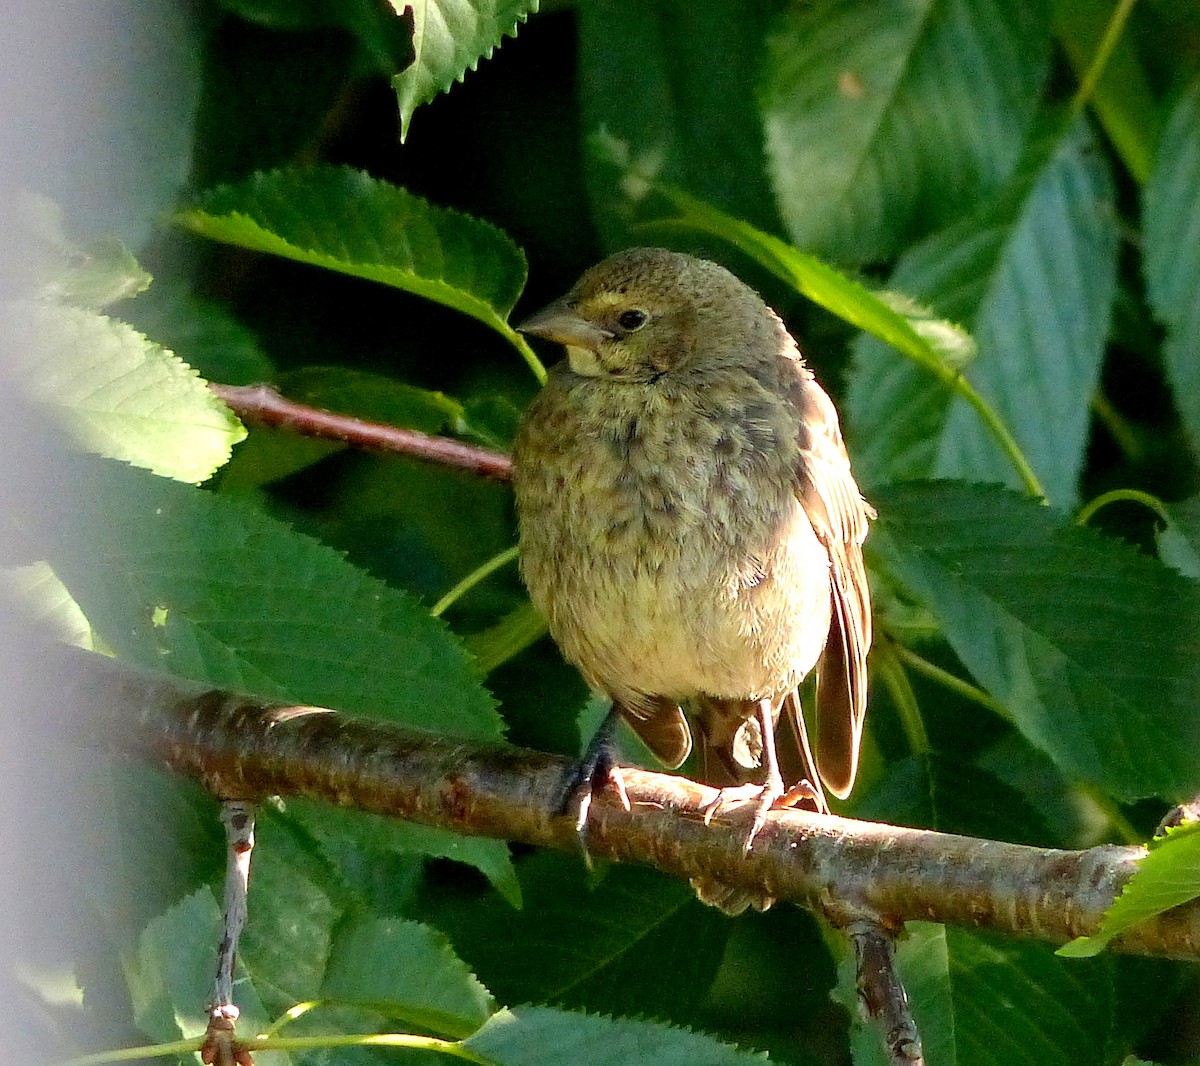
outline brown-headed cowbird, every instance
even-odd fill
[[[704,780],[726,789],[723,800],[747,794],[757,799],[748,848],[772,804],[804,794],[824,811],[822,785],[839,798],[848,795],[855,778],[866,702],[867,658],[872,629],[869,594],[861,548],[873,512],[855,484],[833,404],[811,373],[782,321],[753,290],[716,263],[660,249],[631,249],[612,256],[587,272],[566,295],[521,325],[525,332],[565,344],[567,353],[523,418],[513,454],[523,578],[561,649],[592,686],[614,700],[610,723],[623,716],[661,762],[676,769],[699,740]],[[815,761],[809,748],[797,687],[815,668],[819,720]],[[604,728],[580,771],[587,790],[613,772]],[[782,713],[793,727],[775,746],[775,730]]]

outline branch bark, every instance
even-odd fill
[[[736,816],[705,826],[703,815],[716,790],[678,777],[638,770],[622,771],[632,810],[605,796],[592,806],[588,844],[595,857],[647,864],[681,877],[715,879],[748,891],[820,910],[842,929],[862,921],[893,930],[912,919],[985,928],[1059,944],[1096,931],[1102,916],[1145,853],[1141,847],[1108,845],[1081,851],[1045,849],[795,811],[772,812],[749,854],[743,856],[744,820]],[[108,705],[121,724],[111,735],[129,752],[153,758],[201,781],[221,799],[254,800],[267,795],[302,796],[471,834],[576,851],[574,820],[555,809],[568,759],[510,747],[449,740],[319,708],[271,706],[255,699],[208,692],[163,677],[139,674],[101,657],[77,652],[70,655],[76,680],[71,702],[92,707]],[[1200,900],[1161,914],[1112,941],[1114,951],[1200,960]]]
[[[363,449],[407,456],[441,464],[499,481],[509,481],[512,462],[507,455],[451,439],[330,412],[286,399],[269,385],[237,386],[210,384],[210,389],[223,400],[232,411],[245,421],[288,430],[300,435],[343,442]]]

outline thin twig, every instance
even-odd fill
[[[224,896],[223,935],[218,951],[218,963],[212,999],[208,1009],[210,1021],[201,1053],[201,1061],[219,1066],[235,1062],[241,1066],[254,1066],[249,1052],[239,1046],[233,1033],[239,1013],[233,998],[233,974],[238,946],[248,913],[248,880],[254,841],[255,805],[242,800],[229,800],[222,802],[221,819],[226,829],[227,857]]]
[[[510,479],[511,460],[504,454],[451,439],[337,414],[288,400],[268,385],[238,386],[210,384],[210,388],[240,417],[249,422],[286,429],[300,435],[343,442],[360,448],[403,455],[448,466],[499,481]]]

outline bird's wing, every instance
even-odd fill
[[[649,750],[669,769],[677,769],[686,760],[692,749],[691,731],[683,711],[676,702],[662,697],[652,697],[636,706],[630,703],[620,703],[619,708],[622,715]]]
[[[801,427],[801,450],[798,491],[810,523],[829,555],[832,616],[828,639],[818,666],[817,704],[818,724],[816,759],[822,780],[833,794],[843,799],[850,793],[856,773],[866,704],[868,652],[872,638],[870,596],[861,548],[873,510],[864,500],[853,477],[834,405],[804,364],[797,362],[792,394]]]

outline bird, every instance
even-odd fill
[[[522,417],[512,452],[521,575],[561,652],[613,706],[568,787],[580,796],[580,830],[593,792],[611,782],[624,795],[613,752],[612,732],[623,718],[664,766],[677,770],[697,747],[701,779],[720,790],[705,819],[729,802],[753,800],[755,813],[745,844],[748,851],[772,807],[803,800],[827,813],[826,791],[845,799],[855,782],[867,699],[867,660],[872,638],[870,593],[861,549],[874,513],[856,485],[834,404],[815,379],[783,321],[749,285],[715,262],[660,248],[630,248],[590,268],[566,294],[519,325],[521,332],[564,345],[566,352]],[[816,673],[817,744],[810,744],[800,697],[801,682]]]

